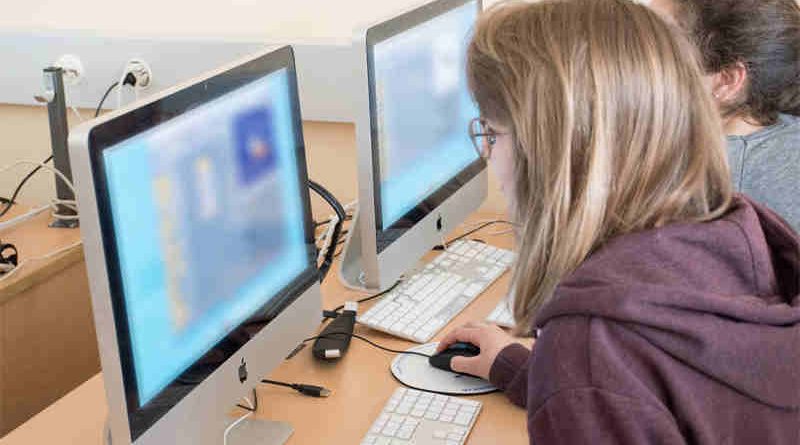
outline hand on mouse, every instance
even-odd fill
[[[497,326],[479,322],[470,322],[449,332],[440,342],[437,347],[437,353],[442,351],[454,343],[459,342],[471,343],[480,348],[480,355],[473,357],[452,357],[451,366],[454,371],[473,375],[488,380],[491,368],[498,354],[507,346],[515,342],[513,338]]]

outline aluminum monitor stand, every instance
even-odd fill
[[[374,291],[377,289],[370,289],[366,284],[365,273],[365,269],[363,261],[362,231],[360,225],[360,207],[355,214],[351,223],[347,239],[345,244],[339,269],[339,277],[341,282],[347,287],[352,289]]]
[[[293,427],[287,422],[265,420],[263,419],[246,419],[234,427],[229,433],[226,443],[232,445],[282,445],[286,443],[294,431]],[[113,445],[108,419],[106,419],[103,433],[104,441],[104,445]]]

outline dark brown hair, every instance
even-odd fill
[[[800,115],[800,7],[795,0],[674,0],[676,7],[676,20],[688,31],[698,47],[706,72],[718,73],[740,62],[747,68],[749,80],[745,91],[738,100],[723,107],[723,114],[729,116],[738,114],[751,118],[761,125],[770,125],[776,122],[779,113]]]

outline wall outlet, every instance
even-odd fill
[[[134,88],[138,90],[145,90],[153,83],[153,74],[149,64],[142,59],[130,59],[125,65],[123,79],[130,73],[133,75],[136,80]]]
[[[69,86],[79,85],[83,80],[85,76],[84,66],[78,56],[71,54],[64,54],[55,62],[55,66],[62,68],[63,72],[63,79],[65,84]]]

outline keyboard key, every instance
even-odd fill
[[[425,419],[432,420],[438,420],[439,418],[439,413],[431,412],[427,412],[424,417]]]
[[[414,431],[414,428],[410,427],[406,427],[404,426],[398,431],[397,436],[398,438],[403,439],[410,439]]]
[[[464,413],[466,414],[458,414],[455,418],[454,423],[458,424],[459,425],[465,426],[469,424],[472,418],[472,416],[468,414]]]
[[[452,432],[448,434],[447,435],[446,439],[448,440],[452,440],[457,441],[461,440],[462,436],[461,435],[457,433]]]

